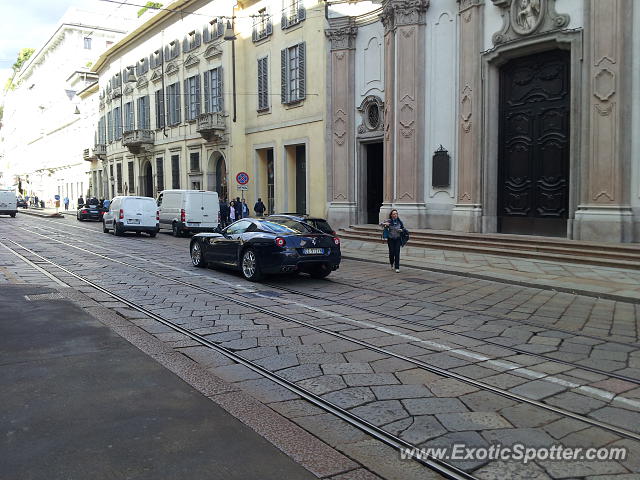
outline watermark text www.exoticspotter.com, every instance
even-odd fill
[[[578,447],[566,447],[559,444],[543,447],[532,447],[517,443],[509,446],[503,446],[499,444],[494,444],[484,447],[475,447],[464,444],[453,444],[447,447],[405,448],[400,451],[401,460],[425,460],[432,459],[446,461],[473,461],[496,460],[521,462],[525,464],[532,461],[592,461],[625,460],[629,451],[623,447],[582,448]]]

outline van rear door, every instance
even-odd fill
[[[140,210],[142,211],[141,220],[141,226],[148,227],[155,227],[158,223],[156,219],[157,206],[155,200],[151,198],[144,197],[137,200],[140,205]]]
[[[203,217],[203,221],[202,226],[208,228],[215,228],[218,226],[219,210],[219,201],[217,192],[202,192]]]

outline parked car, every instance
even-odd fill
[[[77,210],[77,220],[82,221],[87,220],[91,220],[102,221],[103,217],[104,211],[96,205],[86,205]]]
[[[27,209],[28,207],[28,203],[23,197],[19,197],[16,202],[16,206],[19,208]]]
[[[294,272],[305,272],[316,278],[323,278],[338,268],[341,260],[340,241],[337,237],[323,233],[305,223],[287,218],[246,218],[236,221],[218,233],[203,233],[193,236],[190,245],[190,253],[193,265],[197,267],[205,267],[211,264],[229,267],[240,270],[246,279],[252,281],[259,281],[264,274]]]
[[[17,198],[15,192],[12,190],[0,190],[0,214],[9,215],[15,219],[17,212]]]
[[[161,229],[171,230],[174,236],[178,237],[186,234],[200,232],[212,232],[218,229],[219,221],[219,201],[217,192],[197,190],[164,190],[158,195],[157,205],[159,213],[159,224]]]
[[[159,229],[158,222],[158,213],[155,200],[151,197],[129,196],[118,196],[113,198],[108,209],[103,215],[103,232],[107,233],[112,229],[115,236],[119,236],[128,231],[133,231],[137,233],[146,232],[152,237],[155,237]]]
[[[336,233],[326,220],[322,218],[316,217],[312,217],[305,214],[289,213],[282,213],[280,214],[273,214],[268,216],[267,218],[286,218],[301,222],[304,222],[325,233],[332,235],[336,235]]]

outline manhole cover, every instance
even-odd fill
[[[25,295],[24,298],[28,301],[53,300],[58,300],[65,299],[65,297],[61,294],[56,292],[52,292],[52,293],[41,294]]]
[[[403,279],[404,281],[418,284],[432,284],[436,282],[428,280],[421,278],[413,278],[409,277],[411,278],[405,278]]]

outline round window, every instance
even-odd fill
[[[377,103],[371,103],[367,108],[366,112],[367,120],[366,118],[368,128],[372,130],[378,129],[380,124],[380,114],[379,107]]]

